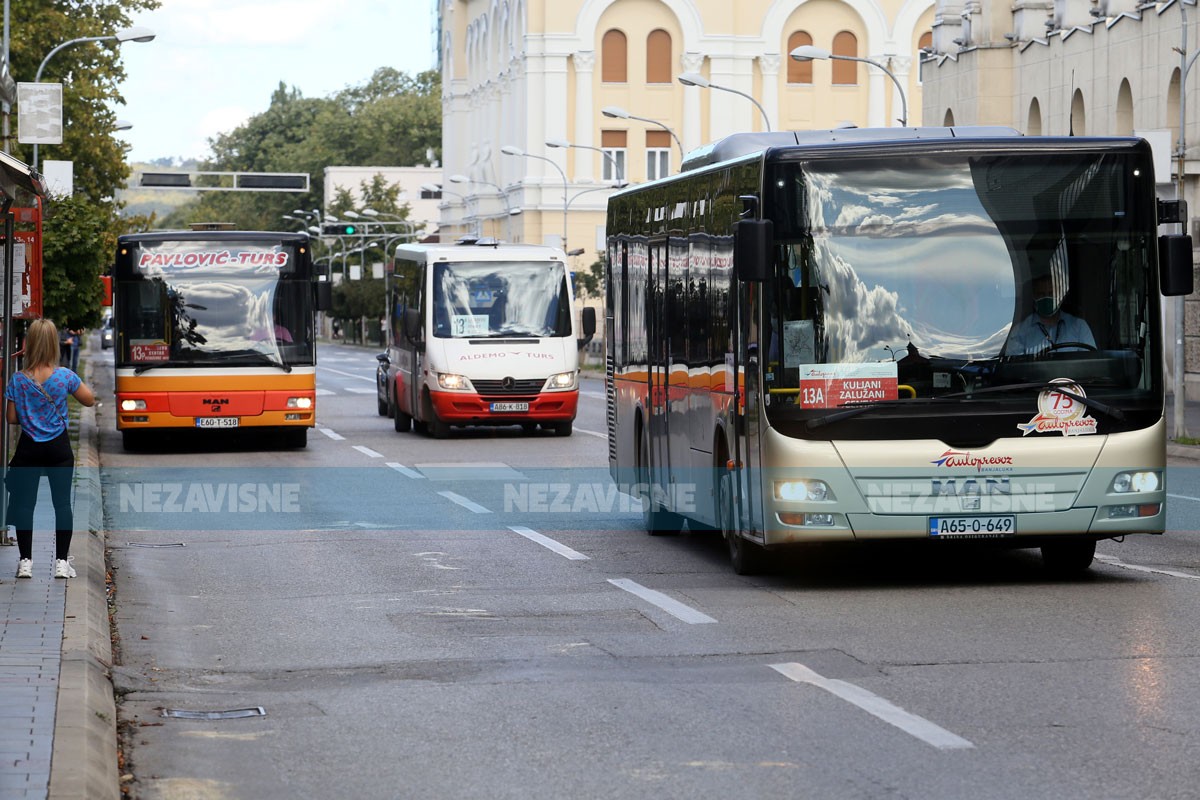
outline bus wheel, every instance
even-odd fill
[[[642,435],[639,464],[639,478],[642,489],[641,501],[644,526],[648,534],[653,536],[675,534],[680,532],[683,526],[683,518],[673,512],[662,509],[655,499],[648,466],[649,456],[648,436]]]
[[[132,430],[122,430],[122,445],[124,450],[128,452],[136,452],[141,449],[145,442],[144,431]]]
[[[435,439],[443,439],[447,437],[449,433],[449,425],[439,418],[427,393],[423,398],[423,408],[426,418],[426,425],[429,435]]]
[[[752,575],[762,571],[766,560],[766,550],[741,536],[740,530],[735,521],[733,498],[733,474],[725,469],[719,478],[717,488],[717,516],[722,534],[725,539],[729,552],[731,564],[735,573],[739,575]]]
[[[412,417],[408,414],[400,410],[396,404],[394,398],[389,397],[389,415],[393,420],[394,430],[399,433],[407,432],[410,428],[412,423]]]
[[[549,426],[555,435],[563,437],[571,436],[573,431],[573,421],[568,421],[564,422],[552,423]]]
[[[1077,575],[1087,570],[1094,559],[1096,544],[1094,540],[1069,539],[1041,546],[1042,559],[1045,570],[1057,576],[1064,577]]]

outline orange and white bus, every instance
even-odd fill
[[[223,430],[244,428],[278,432],[287,446],[305,447],[308,429],[315,425],[315,311],[329,306],[330,286],[314,271],[308,235],[303,233],[198,230],[139,233],[119,237],[114,268],[114,346],[117,425],[127,449],[134,449],[146,437],[167,429]]]
[[[645,497],[645,525],[652,533],[676,530],[684,523],[723,532],[736,571],[753,571],[779,549],[808,542],[987,539],[1008,547],[1040,548],[1049,569],[1069,573],[1091,566],[1097,540],[1165,531],[1165,444],[1162,297],[1192,290],[1191,237],[1159,233],[1159,223],[1180,222],[1179,207],[1156,200],[1150,145],[1138,138],[1030,137],[998,128],[891,128],[740,134],[693,152],[678,175],[625,190],[609,199],[606,327],[609,455],[614,479]]]

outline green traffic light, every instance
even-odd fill
[[[356,233],[356,227],[352,225],[346,225],[344,229],[345,235],[352,235]]]

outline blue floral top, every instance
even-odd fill
[[[36,382],[23,372],[16,372],[5,393],[7,399],[15,403],[19,422],[23,433],[38,442],[51,441],[67,430],[67,397],[75,392],[82,382],[79,376],[69,369],[58,366],[39,388]]]

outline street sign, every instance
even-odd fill
[[[18,110],[18,142],[25,144],[45,145],[50,144],[61,144],[63,140],[62,103],[62,85],[58,83],[41,83],[21,82],[17,84]]]

